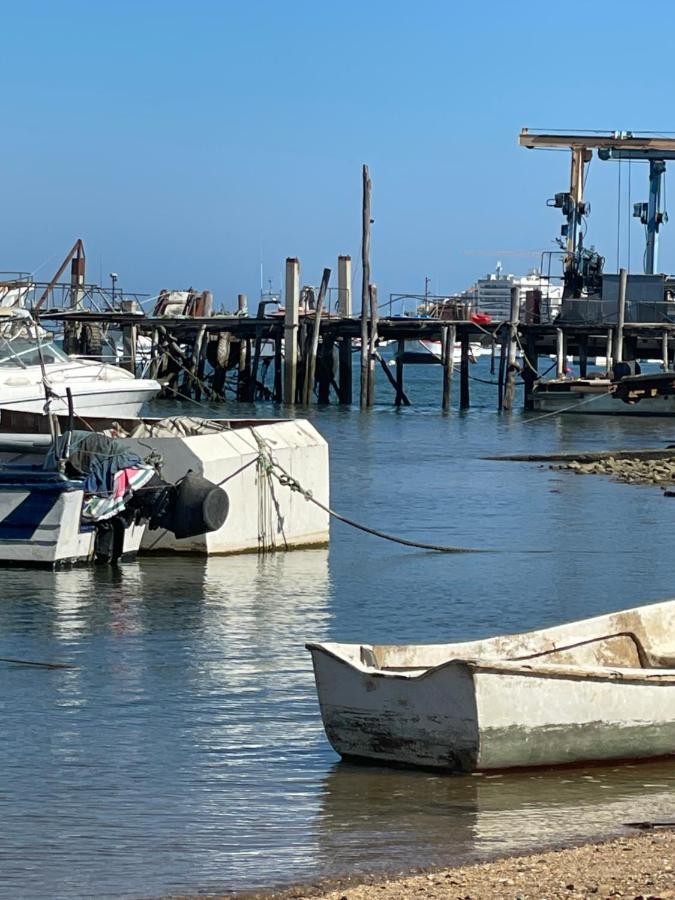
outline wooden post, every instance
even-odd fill
[[[343,405],[351,405],[353,400],[352,377],[352,340],[350,336],[342,335],[339,342],[339,402]]]
[[[128,369],[131,373],[136,374],[136,357],[137,335],[137,325],[134,323],[129,323],[124,325],[122,329],[123,339],[123,360],[122,367]],[[134,301],[123,300],[122,303],[122,310],[131,312],[134,306]]]
[[[339,403],[345,405],[352,405],[352,338],[344,335],[339,340]],[[350,256],[339,256],[338,261],[338,311],[340,316],[347,317],[352,317],[352,292],[351,288],[352,276],[352,262]]]
[[[460,339],[461,356],[460,365],[460,409],[464,410],[470,408],[469,377],[469,334],[465,327],[462,331]]]
[[[316,367],[316,359],[318,348],[320,332],[321,314],[331,274],[330,268],[325,268],[323,272],[320,288],[316,303],[311,341],[305,367],[305,376],[303,388],[303,401],[305,405],[309,405],[314,386]]]
[[[619,269],[619,285],[617,315],[617,325],[615,334],[614,351],[613,355],[614,365],[623,360],[623,336],[625,320],[625,310],[627,287],[627,271],[624,267]]]
[[[330,403],[330,389],[334,382],[334,347],[335,341],[333,336],[325,335],[319,348],[319,353],[317,359],[318,403],[324,405]]]
[[[71,283],[70,306],[74,309],[80,309],[82,306],[84,282],[85,282],[85,272],[86,260],[81,246],[81,242],[78,242],[77,249],[77,255],[71,260]]]
[[[664,371],[668,371],[669,367],[669,335],[667,331],[664,331],[662,335],[662,366]]]
[[[202,348],[206,332],[206,325],[202,325],[195,336],[190,364],[188,381],[186,393],[190,396],[196,395],[199,389],[197,380],[198,376],[198,371]]]
[[[352,292],[351,288],[352,278],[352,262],[350,256],[338,256],[338,288],[337,313],[342,317],[351,317],[352,313]]]
[[[607,331],[606,346],[606,369],[609,374],[613,368],[613,361],[612,354],[614,341],[613,336],[613,328],[609,327]]]
[[[563,378],[565,374],[566,364],[566,358],[565,337],[562,328],[556,328],[556,378]]]
[[[283,362],[282,345],[282,339],[280,335],[274,338],[274,402],[281,403],[283,398],[282,383]]]
[[[396,388],[395,405],[400,406],[403,400],[404,394],[403,386],[404,380],[404,367],[403,358],[405,351],[405,340],[399,339],[397,343],[397,348],[395,360],[396,364],[396,373],[395,384]]]
[[[368,354],[368,389],[367,406],[373,406],[375,398],[375,373],[376,349],[378,338],[378,295],[377,286],[373,284],[369,286],[370,316],[370,330]]]
[[[247,295],[242,293],[237,295],[237,314],[242,317],[247,315]]]
[[[442,354],[443,376],[442,409],[445,413],[450,410],[451,398],[451,389],[454,366],[454,349],[456,341],[456,325],[449,325],[444,327],[442,335]]]
[[[587,378],[588,360],[588,334],[580,334],[578,337],[579,373],[581,378]]]
[[[238,371],[237,390],[237,399],[245,402],[248,398],[248,386],[250,378],[250,339],[240,338],[240,345]]]
[[[505,332],[505,326],[502,325],[499,330],[500,342],[500,352],[498,374],[498,410],[502,411],[504,402],[504,388],[507,357],[507,340]]]
[[[362,202],[362,244],[361,248],[362,266],[361,315],[361,364],[360,405],[362,409],[368,405],[368,376],[369,364],[368,317],[370,302],[369,292],[370,278],[370,236],[371,214],[371,183],[367,165],[363,165],[362,174],[363,187]]]
[[[534,383],[538,380],[538,359],[536,334],[528,330],[526,344],[526,358],[524,361],[522,376],[524,384],[524,409],[529,410],[534,409],[533,392]]]
[[[256,392],[259,366],[261,354],[261,347],[262,341],[260,329],[256,326],[256,336],[254,340],[253,362],[252,362],[250,378],[247,393],[249,402],[254,402]]]
[[[286,258],[286,265],[284,332],[285,351],[284,368],[284,401],[291,405],[295,404],[296,398],[298,350],[299,299],[300,295],[300,267],[298,258]]]
[[[516,364],[517,346],[517,336],[519,316],[519,304],[520,300],[518,287],[511,287],[511,299],[509,329],[507,362],[506,373],[506,382],[503,401],[503,408],[507,410],[512,410],[513,406],[515,387],[515,381],[517,368]]]

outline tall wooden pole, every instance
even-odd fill
[[[284,363],[284,401],[291,405],[295,404],[297,379],[298,346],[299,304],[300,289],[299,285],[300,269],[299,260],[295,258],[287,258],[286,263],[285,292],[284,339],[285,358]]]
[[[362,176],[363,185],[362,206],[362,245],[361,249],[362,265],[361,320],[361,366],[360,405],[362,409],[368,405],[368,377],[369,355],[368,326],[368,318],[370,302],[369,290],[370,280],[370,236],[371,214],[371,182],[367,165],[363,165]]]

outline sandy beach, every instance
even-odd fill
[[[513,900],[570,900],[574,898],[629,898],[633,900],[667,900],[675,897],[675,829],[655,829],[619,837],[609,841],[495,860],[484,863],[386,878],[381,875],[334,881],[311,887],[297,886],[279,891],[243,895],[249,900],[299,900],[303,898],[320,898],[324,900],[403,900],[417,898],[428,900],[493,900],[498,897]]]

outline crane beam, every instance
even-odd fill
[[[526,128],[522,128],[519,137],[519,144],[530,149],[542,148],[551,149],[567,149],[582,148],[586,149],[613,148],[640,151],[675,151],[675,138],[670,138],[651,136],[634,136],[631,132],[579,133],[562,134],[554,133],[540,133],[532,132]]]

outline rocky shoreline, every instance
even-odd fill
[[[664,459],[651,459],[616,457],[610,455],[604,458],[591,460],[576,459],[549,466],[550,469],[572,471],[578,474],[592,474],[609,476],[615,480],[630,484],[648,484],[661,486],[666,492],[675,487],[675,457]]]
[[[299,900],[313,898],[317,900],[436,900],[537,900],[615,900],[675,900],[675,830],[653,829],[597,843],[505,858],[461,867],[436,869],[421,873],[386,877],[382,874],[335,880],[311,887],[299,886],[271,892],[220,895],[221,900],[238,896],[247,900]]]

